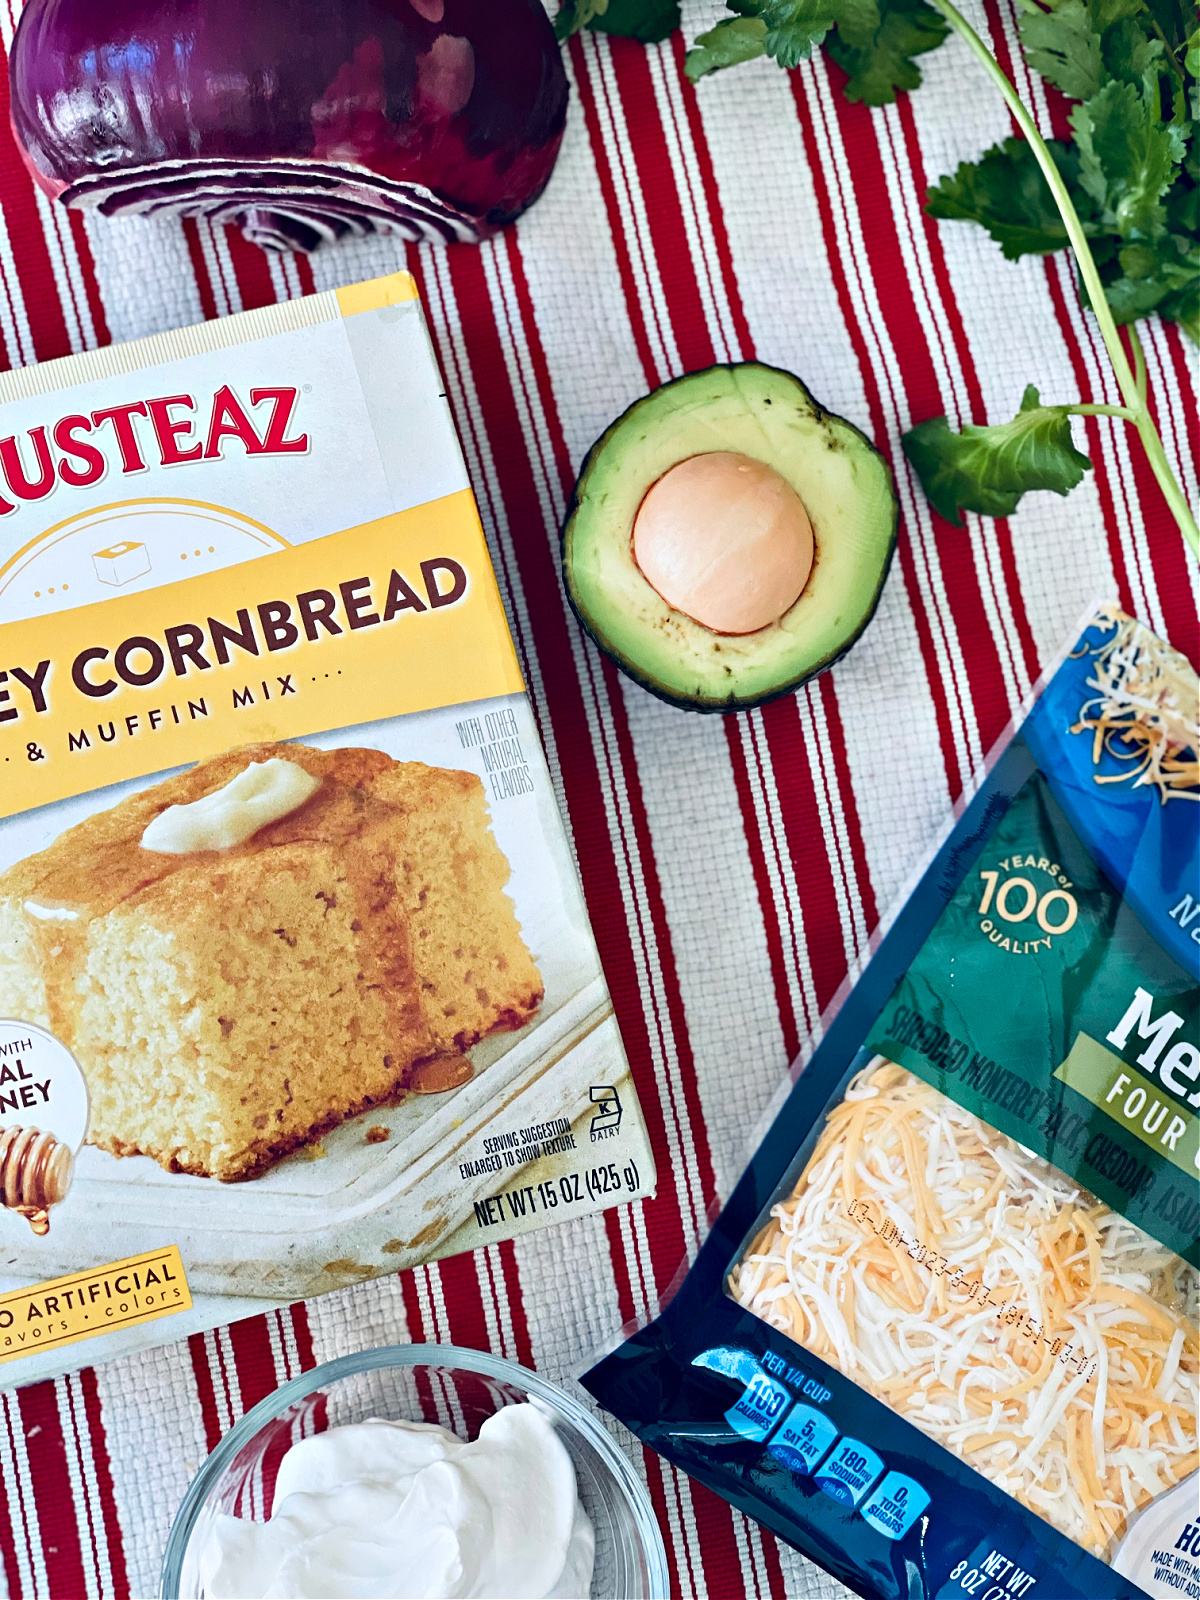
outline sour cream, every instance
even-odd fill
[[[572,1459],[543,1411],[526,1403],[503,1408],[484,1423],[475,1442],[465,1443],[446,1429],[432,1425],[374,1420],[330,1429],[292,1446],[279,1465],[270,1519],[263,1524],[218,1513],[212,1520],[197,1559],[202,1594],[213,1600],[388,1600],[494,1597],[498,1600],[572,1600],[590,1594],[595,1534],[579,1501]]]
[[[717,451],[690,457],[665,472],[644,496],[634,521],[631,544],[635,561],[649,583],[669,605],[715,633],[749,635],[778,620],[792,607],[806,585],[814,560],[813,530],[804,504],[790,483],[769,464],[737,452]]]
[[[141,847],[154,853],[173,854],[226,850],[245,842],[263,827],[293,812],[313,794],[321,782],[295,763],[276,757],[261,763],[252,762],[225,786],[192,803],[170,806],[153,819],[142,834]]]

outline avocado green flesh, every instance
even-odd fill
[[[897,505],[890,469],[869,441],[851,424],[821,409],[800,381],[788,373],[752,363],[697,372],[661,387],[627,410],[593,447],[577,484],[564,532],[563,569],[572,605],[599,645],[644,686],[672,702],[698,709],[727,710],[750,705],[784,692],[825,667],[850,646],[871,617],[888,568],[896,537]],[[667,604],[645,579],[632,556],[632,527],[643,497],[664,473],[686,458],[713,451],[736,451],[768,463],[793,486],[809,514],[815,542],[814,566],[800,597],[779,621],[748,635],[718,635]]]

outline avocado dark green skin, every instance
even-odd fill
[[[613,436],[651,397],[695,378],[718,372],[734,374],[741,368],[756,367],[793,383],[804,393],[817,421],[832,420],[859,439],[864,449],[887,463],[870,439],[852,423],[821,406],[800,379],[788,371],[761,363],[717,364],[677,378],[633,402],[603,432],[589,450],[568,501],[561,531],[561,563],[565,590],[572,610],[586,632],[624,674],[657,698],[682,710],[729,715],[789,695],[805,682],[830,668],[851,649],[873,618],[890,571],[898,535],[899,503],[889,469],[890,521],[886,552],[872,595],[859,621],[839,644],[793,676],[762,693],[743,696],[733,690],[725,700],[702,700],[672,692],[603,634],[580,605],[573,584],[568,547],[571,528],[587,489],[589,478]]]

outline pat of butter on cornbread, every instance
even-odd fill
[[[421,1063],[468,1049],[489,1033],[519,1028],[534,1014],[544,994],[540,974],[523,940],[506,887],[510,865],[494,839],[480,778],[359,748],[325,751],[298,744],[264,744],[221,755],[90,818],[0,876],[0,1014],[22,1016],[51,1030],[75,1051],[92,1097],[88,1141],[117,1155],[148,1154],[169,1170],[233,1180],[248,1178],[360,1111],[393,1100],[411,1086]],[[227,849],[159,850],[167,808],[192,806],[239,780],[248,793],[263,781],[247,769],[280,760],[303,769],[299,802]]]

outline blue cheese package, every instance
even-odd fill
[[[645,1442],[867,1597],[996,1600],[1200,1596],[1200,1499],[1197,1472],[1197,1326],[1200,1201],[1200,779],[1197,675],[1187,661],[1137,621],[1108,605],[1097,610],[1010,735],[824,1033],[670,1304],[584,1375],[583,1384]]]

